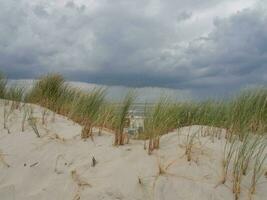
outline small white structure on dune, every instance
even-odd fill
[[[129,113],[128,117],[129,123],[129,125],[127,129],[127,133],[131,134],[129,135],[134,135],[139,133],[143,131],[144,129],[144,116],[140,116],[135,114],[135,110],[130,110]]]

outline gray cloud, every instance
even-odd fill
[[[124,0],[114,2],[106,1],[96,1],[96,5],[73,1],[57,4],[53,1],[3,0],[0,4],[0,69],[7,73],[10,78],[30,78],[37,77],[46,72],[59,72],[63,74],[70,80],[84,81],[98,84],[117,85],[140,87],[164,87],[182,90],[191,91],[197,96],[210,95],[221,95],[249,85],[266,84],[267,64],[267,15],[266,3],[259,1],[248,8],[233,12],[227,16],[223,16],[225,3],[231,4],[231,0],[177,1],[172,0],[164,1],[152,1],[148,0],[128,1]],[[215,10],[217,14],[210,14]]]

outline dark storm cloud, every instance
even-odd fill
[[[176,1],[172,0],[164,1],[100,1],[96,1],[95,7],[85,3],[81,4],[73,1],[57,4],[52,1],[40,1],[33,2],[26,0],[2,0],[0,4],[0,68],[12,78],[32,78],[47,72],[60,72],[72,80],[84,81],[102,84],[132,86],[137,87],[150,86],[174,88],[206,93],[210,90],[214,93],[222,93],[249,85],[267,84],[267,28],[266,3],[260,1],[253,7],[236,12],[224,17],[219,15],[214,20],[213,26],[207,32],[205,16],[222,4],[229,1],[210,0],[200,1]]]
[[[214,70],[220,78],[221,77],[225,82],[226,87],[228,83],[234,83],[235,86],[239,84],[262,83],[266,83],[264,76],[267,72],[267,30],[266,25],[267,23],[266,10],[262,10],[245,10],[236,14],[229,18],[215,21],[215,30],[208,35],[209,40],[204,41],[202,45],[198,46],[193,44],[189,51],[196,52],[191,58],[192,66],[201,70],[201,68],[208,73]],[[199,69],[199,60],[201,64]]]

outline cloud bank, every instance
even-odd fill
[[[134,1],[126,0],[107,1],[107,0],[90,1],[40,0],[33,1],[27,0],[1,0],[0,5],[0,69],[13,79],[28,78],[34,78],[49,72],[60,72],[70,80],[109,85],[120,85],[134,87],[162,87],[191,92],[197,96],[216,96],[237,90],[243,87],[254,85],[262,85],[267,83],[267,5],[264,1],[246,0],[239,0],[235,1],[227,0],[178,1],[172,0],[138,0]]]

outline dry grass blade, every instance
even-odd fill
[[[255,193],[257,184],[258,183],[260,179],[264,174],[263,166],[266,159],[267,159],[267,155],[265,150],[266,150],[267,145],[266,138],[264,138],[258,148],[256,153],[255,158],[252,175],[250,190],[250,193],[253,194]]]
[[[230,164],[234,154],[236,150],[237,140],[234,139],[230,141],[228,139],[226,142],[224,148],[224,157],[222,162],[223,164],[223,175],[221,183],[224,184],[226,181],[227,177]]]
[[[6,88],[7,80],[5,76],[0,72],[0,98],[5,98]]]
[[[192,158],[192,149],[194,145],[194,141],[198,134],[197,130],[196,132],[195,132],[192,134],[188,133],[187,137],[186,138],[186,143],[185,147],[186,149],[185,154],[187,157],[187,161],[190,162]]]
[[[37,119],[34,117],[32,112],[30,112],[30,115],[28,119],[28,122],[31,127],[36,135],[36,136],[40,138],[40,136],[37,126]]]

